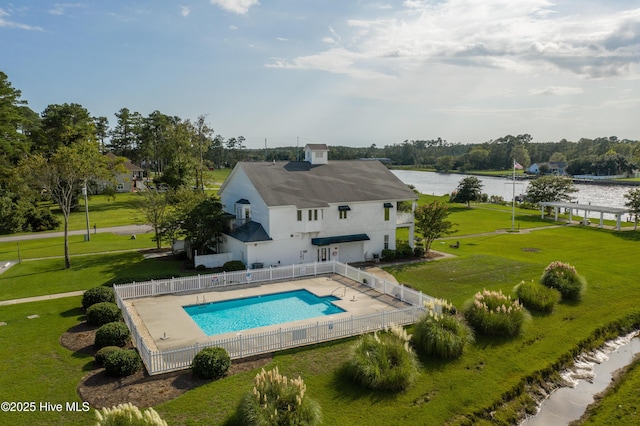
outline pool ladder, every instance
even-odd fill
[[[343,289],[343,292],[341,297],[344,298],[346,294],[346,290],[348,288],[345,286],[340,286],[338,287],[332,291],[331,295],[333,296],[335,292],[341,289]]]

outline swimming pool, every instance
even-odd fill
[[[203,331],[208,336],[295,321],[345,312],[345,310],[333,304],[338,298],[333,296],[319,297],[306,290],[298,290],[210,303],[182,307],[186,312]]]

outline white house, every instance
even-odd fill
[[[565,162],[545,162],[543,163],[534,163],[527,169],[529,173],[535,174],[539,174],[541,168],[548,170],[545,172],[549,174],[560,175],[565,175],[565,170],[567,163]]]
[[[275,162],[239,162],[221,187],[219,194],[225,211],[233,216],[231,231],[222,236],[220,252],[231,253],[233,260],[240,260],[250,267],[334,260],[345,262],[354,262],[372,258],[386,248],[395,249],[396,228],[409,227],[409,242],[413,243],[414,223],[413,212],[398,212],[398,203],[417,200],[415,193],[378,161],[328,161],[329,148],[324,144],[310,144],[305,146],[305,161]]]

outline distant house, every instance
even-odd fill
[[[115,176],[115,190],[118,192],[132,192],[134,189],[141,190],[145,188],[143,182],[144,170],[131,162],[131,161],[123,157],[119,157],[110,152],[104,155],[110,159],[124,158],[124,162],[123,165],[126,171]],[[109,185],[114,185],[111,183],[102,183],[102,187]]]
[[[543,174],[565,175],[565,169],[568,163],[564,162],[545,162],[541,163],[534,163],[526,170],[530,173],[535,174],[541,174],[541,169]]]
[[[222,236],[219,251],[230,254],[234,260],[240,260],[250,267],[337,260],[343,262],[355,262],[379,256],[384,248],[395,249],[397,227],[409,227],[409,241],[413,243],[414,221],[413,212],[398,212],[399,202],[417,200],[415,193],[378,161],[328,161],[329,148],[324,144],[307,144],[305,148],[305,161],[273,162],[238,162],[219,191],[224,210],[232,216],[231,230]]]

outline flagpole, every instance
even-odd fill
[[[516,165],[515,167],[516,161],[514,157],[513,164],[513,171],[512,192],[512,232],[516,231],[515,230],[515,175]]]

